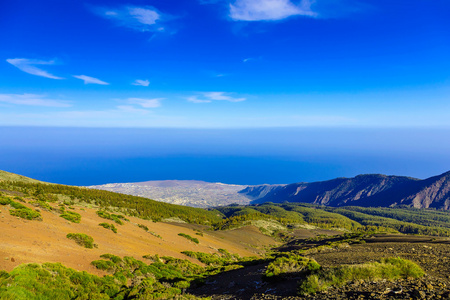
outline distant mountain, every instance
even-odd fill
[[[149,198],[159,201],[169,203],[197,207],[210,207],[228,205],[234,203],[244,205],[249,204],[252,198],[238,192],[247,187],[242,185],[237,185],[190,180],[166,180],[162,181],[151,181],[131,183],[113,183],[88,187],[92,188],[127,194]]]
[[[262,185],[248,186],[245,188],[239,191],[239,193],[244,195],[248,198],[252,200],[256,200],[261,199],[265,197],[270,194],[276,195],[276,192],[280,190],[287,185],[274,185],[264,184]]]
[[[351,178],[338,178],[327,181],[308,183],[296,183],[283,186],[258,186],[245,188],[239,192],[254,199],[252,203],[257,203],[272,202],[276,203],[285,202],[298,202],[311,203],[332,206],[344,206],[348,205],[363,206],[385,206],[405,205],[420,208],[432,208],[450,210],[450,171],[446,173],[423,180],[408,177],[396,176],[389,176],[377,174],[361,175]],[[257,197],[258,191],[261,197]]]

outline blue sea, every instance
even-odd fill
[[[273,128],[251,129],[184,129],[84,128],[22,127],[0,127],[0,169],[49,182],[73,185],[92,185],[117,182],[134,182],[151,180],[188,179],[235,184],[250,184],[307,182],[354,176],[359,174],[378,173],[426,178],[450,170],[450,129],[365,129],[343,128]]]

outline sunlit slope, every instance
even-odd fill
[[[60,262],[64,265],[79,270],[84,270],[94,274],[103,274],[89,263],[100,258],[100,255],[107,253],[113,254],[121,257],[128,256],[143,260],[142,256],[147,255],[171,256],[176,258],[189,259],[194,262],[199,262],[186,256],[181,251],[195,251],[209,253],[218,253],[218,249],[224,249],[242,256],[249,256],[258,255],[265,246],[277,244],[274,239],[263,235],[258,231],[245,228],[218,233],[212,231],[208,231],[206,226],[181,223],[154,222],[131,216],[125,216],[119,213],[111,213],[122,217],[117,224],[114,220],[102,218],[98,213],[98,208],[92,208],[88,205],[62,205],[58,203],[47,203],[51,210],[47,210],[42,207],[36,205],[32,199],[23,196],[23,203],[12,196],[3,194],[2,199],[8,198],[34,211],[39,210],[40,218],[29,220],[11,215],[9,211],[16,210],[10,205],[0,205],[0,226],[2,230],[0,248],[0,269],[9,271],[20,264],[35,262],[39,263],[50,262]],[[70,233],[81,233],[92,237],[96,246],[92,249],[84,248],[66,237]],[[79,214],[79,223],[72,222],[61,217],[63,206],[65,212]],[[180,232],[198,240],[198,244],[180,235]],[[98,224],[114,225],[117,233]],[[250,234],[258,243],[251,245],[251,240],[244,238]]]
[[[40,181],[27,177],[20,175],[4,171],[0,170],[0,181],[16,181],[30,183],[36,183],[40,182]]]

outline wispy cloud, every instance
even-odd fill
[[[145,109],[136,108],[136,107],[129,105],[120,105],[122,106],[117,106],[117,108],[120,112],[131,113],[136,113],[145,114],[149,113],[149,111]]]
[[[67,101],[63,101],[51,99],[46,98],[44,95],[28,94],[0,94],[0,102],[5,103],[19,105],[35,106],[54,107],[70,107],[71,105]]]
[[[186,98],[187,100],[188,101],[194,103],[208,103],[212,102],[211,100],[199,99],[198,96],[191,96]]]
[[[245,63],[257,61],[262,59],[262,56],[257,56],[259,57],[248,57],[243,59],[242,62]]]
[[[116,8],[94,8],[94,12],[99,15],[105,18],[110,19],[114,21],[121,26],[130,28],[138,31],[145,32],[158,32],[165,31],[165,27],[163,25],[164,21],[169,18],[168,15],[163,14],[155,8],[151,6],[123,6]]]
[[[73,75],[73,77],[84,81],[84,84],[94,84],[105,85],[109,85],[109,83],[108,83],[96,78],[84,75]]]
[[[22,71],[27,73],[30,74],[43,77],[54,79],[64,79],[64,78],[56,76],[50,73],[35,66],[36,65],[52,65],[56,62],[52,61],[45,61],[32,59],[20,58],[16,58],[12,59],[7,59],[6,61],[12,65],[16,67]]]
[[[161,106],[161,100],[165,99],[163,98],[144,99],[142,98],[128,98],[127,101],[131,104],[135,104],[140,106],[144,108],[156,108]]]
[[[134,85],[139,86],[143,86],[145,87],[149,86],[150,82],[147,80],[142,80],[136,79],[138,80],[134,80],[136,81],[131,84]]]
[[[311,9],[311,0],[302,0],[299,4],[295,4],[287,0],[236,0],[234,3],[229,5],[229,15],[232,20],[239,21],[270,21],[281,20],[293,16],[306,16],[313,17],[317,15]]]
[[[220,101],[237,102],[241,102],[246,100],[247,99],[242,97],[238,98],[232,96],[228,93],[224,92],[202,92],[204,93],[200,93],[200,95],[192,96],[186,98],[189,102],[196,103],[209,103],[213,101]]]

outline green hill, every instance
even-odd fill
[[[27,177],[20,175],[4,171],[0,170],[0,181],[14,181],[32,183],[36,183],[40,182],[40,181]]]

